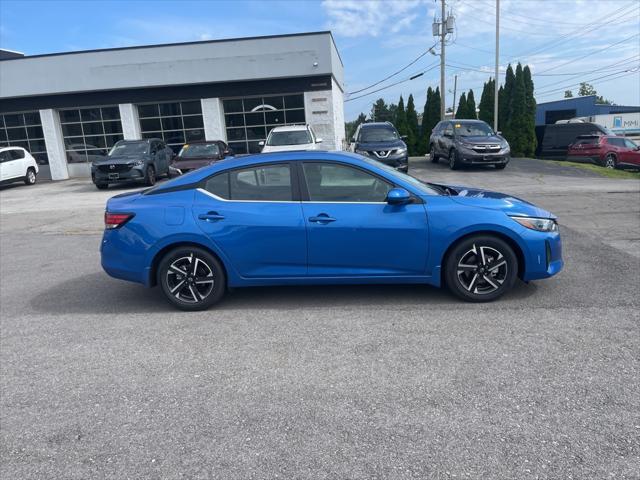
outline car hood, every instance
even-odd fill
[[[386,150],[391,149],[406,148],[406,144],[401,140],[393,140],[395,141],[379,142],[359,142],[357,145],[357,149],[374,151],[377,150]]]
[[[316,148],[315,144],[298,144],[294,145],[272,146],[265,145],[261,153],[292,151],[311,150],[315,150]]]
[[[480,144],[489,143],[500,143],[505,140],[501,137],[493,135],[494,136],[458,136],[457,139],[465,143],[482,143]]]
[[[114,156],[110,157],[106,156],[93,162],[95,165],[112,164],[125,164],[132,163],[138,160],[143,159],[143,161],[145,157],[140,155],[131,155],[127,156]]]
[[[493,191],[472,187],[453,185],[435,184],[441,187],[448,189],[451,193],[450,197],[452,201],[462,205],[498,210],[501,210],[510,215],[517,215],[544,218],[557,218],[554,214],[527,201],[511,195]]]

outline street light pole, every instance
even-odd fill
[[[440,41],[441,45],[440,58],[440,92],[441,96],[440,115],[441,120],[445,119],[445,46],[445,38],[447,33],[446,18],[445,20],[446,11],[445,0],[441,0],[441,22]]]
[[[495,39],[496,43],[495,50],[495,78],[494,103],[494,130],[498,132],[498,119],[499,85],[499,6],[500,0],[496,0],[496,30]]]

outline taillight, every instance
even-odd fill
[[[128,213],[117,213],[105,212],[104,216],[105,228],[108,229],[114,229],[118,228],[122,226],[132,218],[133,218],[134,214]]]

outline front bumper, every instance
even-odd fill
[[[510,152],[505,153],[501,151],[496,153],[479,153],[466,148],[460,148],[458,151],[458,158],[461,163],[467,165],[486,165],[507,164],[510,160]]]
[[[120,182],[143,181],[145,177],[143,167],[133,167],[130,169],[125,171],[109,172],[104,172],[96,168],[92,168],[91,176],[94,184],[116,183]]]
[[[523,235],[527,248],[526,257],[526,267],[523,273],[523,280],[526,281],[548,278],[555,275],[561,271],[564,265],[562,254],[562,245],[560,232],[539,232],[532,230],[526,230]]]

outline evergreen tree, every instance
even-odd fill
[[[522,156],[526,155],[529,148],[530,141],[530,137],[528,133],[528,115],[527,96],[523,70],[521,64],[518,63],[515,74],[512,93],[510,110],[511,114],[508,120],[508,131],[505,137],[508,141],[510,145],[513,156]]]
[[[523,73],[526,97],[527,123],[527,130],[528,142],[524,154],[529,157],[532,157],[535,153],[537,145],[537,139],[535,131],[536,102],[534,95],[534,86],[531,71],[528,65],[523,68]]]
[[[505,138],[511,135],[511,120],[513,116],[513,99],[515,83],[515,75],[513,69],[509,63],[505,77],[505,83],[502,91],[502,95],[499,99],[499,119],[500,130],[504,133]]]
[[[372,120],[378,122],[393,121],[392,114],[389,109],[389,107],[384,100],[385,99],[379,98],[374,104],[370,115]]]
[[[418,151],[418,155],[423,155],[427,153],[428,147],[429,138],[432,130],[428,128],[430,123],[430,114],[431,104],[433,101],[433,95],[434,93],[431,87],[428,87],[426,97],[425,103],[422,116],[422,123],[420,129],[420,135]]]
[[[394,124],[399,134],[402,136],[408,135],[407,119],[404,104],[404,100],[401,94],[399,101],[396,112]]]
[[[417,113],[415,109],[414,99],[412,94],[410,94],[407,104],[406,113],[406,117],[408,133],[407,132],[408,137],[406,141],[408,147],[409,155],[417,155],[418,139],[418,118]]]
[[[356,130],[358,125],[366,122],[366,116],[364,113],[360,113],[356,120],[349,122],[345,122],[345,128],[346,139],[349,143]]]
[[[476,105],[473,90],[469,90],[469,92],[467,96],[467,109],[466,113],[467,117],[465,118],[476,119],[477,119]]]
[[[430,132],[441,119],[440,117],[441,101],[441,96],[440,92],[439,87],[436,87],[433,97],[431,116],[430,120],[433,125],[429,131]]]
[[[494,117],[494,108],[495,86],[495,80],[490,78],[484,85],[479,106],[479,119],[484,121],[493,127]]]
[[[455,118],[458,119],[463,119],[468,118],[467,115],[467,105],[466,94],[463,92],[460,97],[459,102],[457,109],[455,113]]]

